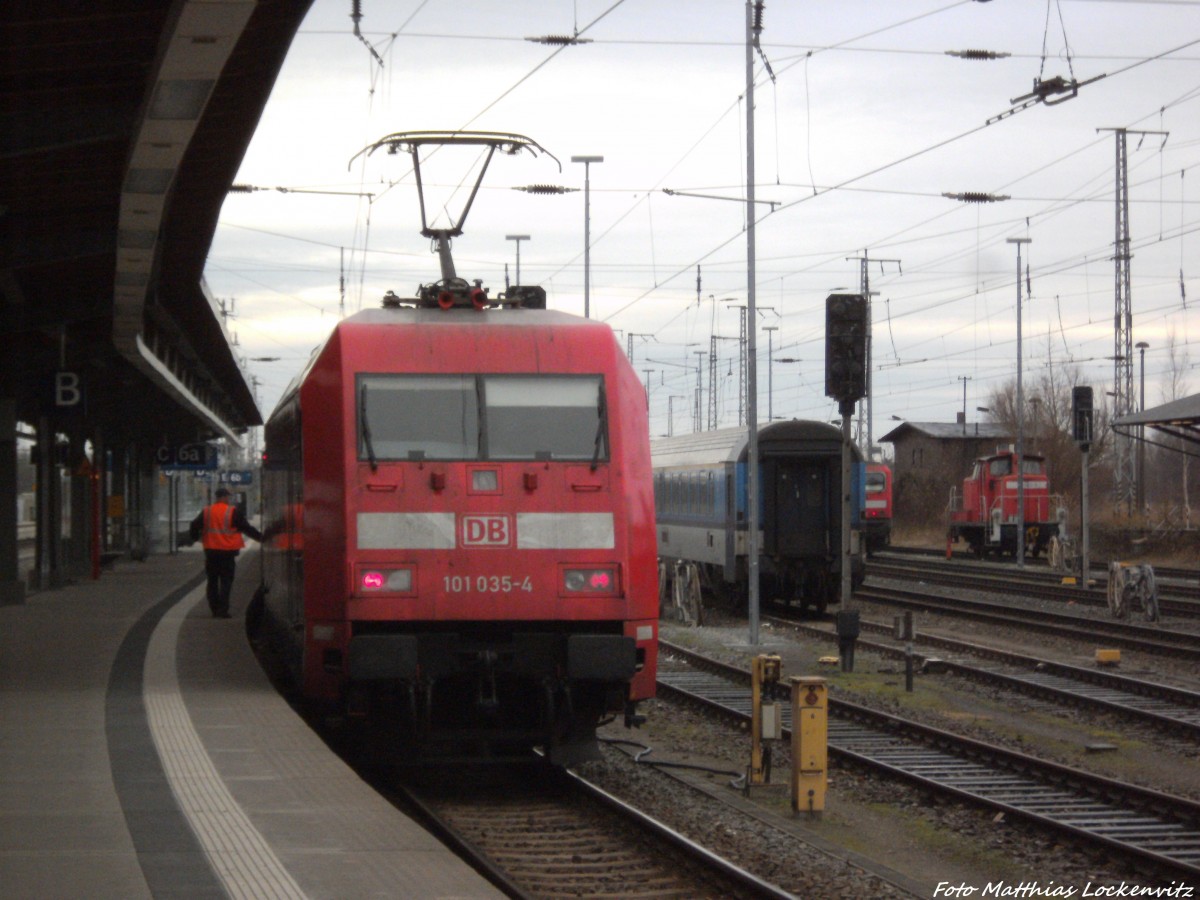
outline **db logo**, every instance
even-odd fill
[[[464,515],[460,521],[460,544],[464,547],[511,547],[511,518],[504,515]]]

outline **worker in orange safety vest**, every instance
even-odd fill
[[[229,490],[220,487],[215,493],[215,502],[203,509],[190,524],[191,542],[201,539],[204,550],[207,581],[207,601],[214,618],[230,618],[230,596],[236,569],[236,557],[244,545],[243,534],[259,542],[263,540],[262,534],[247,521],[241,508],[229,503]]]

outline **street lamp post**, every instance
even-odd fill
[[[1138,425],[1137,485],[1137,501],[1139,512],[1144,512],[1146,500],[1145,493],[1145,454],[1144,425]],[[1139,350],[1140,360],[1140,389],[1139,412],[1145,412],[1145,369],[1144,364],[1145,352],[1150,346],[1146,341],[1139,341],[1135,346]]]
[[[1025,489],[1024,466],[1024,404],[1022,374],[1023,370],[1022,349],[1022,334],[1021,245],[1031,243],[1031,238],[1008,238],[1006,242],[1017,245],[1017,427],[1017,449],[1018,503],[1017,526],[1017,562],[1019,568],[1024,568],[1025,544]]]
[[[678,399],[683,400],[687,399],[685,395],[669,395],[668,400],[668,416],[667,437],[673,437],[674,405],[674,400]]]
[[[590,164],[603,162],[605,157],[597,155],[576,155],[571,157],[571,161],[575,163],[583,163],[585,167],[585,233],[584,274],[585,278],[584,291],[584,312],[585,318],[590,318]]]
[[[521,235],[511,234],[506,236],[506,239],[516,242],[516,259],[515,282],[518,286],[521,285],[520,268],[520,242],[523,240],[530,240],[530,235]]]
[[[773,346],[773,332],[778,330],[778,326],[764,326],[763,330],[768,331],[768,422],[773,421],[773,368],[772,364]]]
[[[965,435],[967,431],[966,415],[967,409],[967,381],[972,380],[970,376],[958,376],[958,380],[962,381],[963,385],[963,402],[962,425],[962,433]]]
[[[775,361],[778,361],[785,364],[799,364],[803,362],[800,358],[786,357],[782,357]],[[803,373],[800,369],[800,384],[802,390],[803,388]]]

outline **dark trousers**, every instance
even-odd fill
[[[230,596],[236,569],[236,551],[205,549],[205,569],[207,576],[207,599],[211,612],[215,615],[223,615],[229,613]]]

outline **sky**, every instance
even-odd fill
[[[865,257],[873,318],[871,432],[874,441],[902,422],[977,421],[992,392],[1015,379],[1019,354],[1026,393],[1052,367],[1105,395],[1115,378],[1117,128],[1126,132],[1132,340],[1149,344],[1133,368],[1135,398],[1143,376],[1147,407],[1200,388],[1200,77],[1200,0],[773,1],[763,6],[760,53],[753,54],[758,417],[835,419],[836,403],[824,396],[824,308],[827,294],[861,291]],[[420,207],[408,157],[357,153],[392,132],[475,129],[525,135],[546,151],[494,157],[453,249],[457,274],[500,293],[520,257],[521,283],[545,286],[550,308],[584,314],[584,167],[571,156],[603,156],[590,173],[590,315],[611,325],[649,389],[652,436],[692,431],[699,381],[706,427],[712,387],[707,356],[716,334],[718,425],[737,425],[740,311],[747,303],[747,69],[745,4],[734,0],[361,0],[360,34],[355,36],[351,0],[317,0],[299,31],[236,180],[259,190],[228,195],[206,267],[208,286],[234,310],[229,322],[266,414],[341,316],[375,306],[388,289],[404,296],[439,277],[438,259],[421,233]],[[431,225],[457,218],[479,159],[460,147],[422,162]],[[1055,77],[1072,87],[1032,105],[1021,99]],[[544,196],[514,188],[556,184],[572,191]],[[580,39],[568,47],[526,40],[548,35]],[[944,196],[969,192],[998,199],[978,204]],[[1001,55],[992,59],[963,58],[967,50]],[[1029,278],[1016,279],[1018,247]]]

